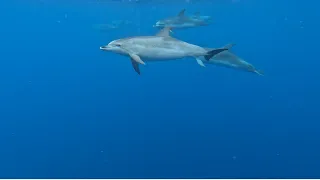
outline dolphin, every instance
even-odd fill
[[[186,16],[185,13],[185,9],[184,9],[180,11],[178,15],[174,17],[170,17],[162,20],[157,21],[154,27],[162,28],[165,27],[178,28],[180,29],[184,28],[188,28],[202,26],[206,26],[210,24],[210,19],[212,19],[208,16],[200,16],[200,14],[198,13],[196,13],[192,16]]]
[[[203,55],[205,60],[210,60],[214,55],[227,50],[231,47],[223,48],[219,48],[208,50],[202,47],[179,40],[170,36],[171,27],[166,27],[159,31],[156,35],[152,36],[143,36],[129,37],[112,41],[107,45],[99,47],[102,51],[110,51],[125,56],[129,56],[133,67],[136,72],[140,75],[139,63],[145,65],[145,61],[165,61],[177,59],[181,59],[187,57],[192,57],[197,58]]]
[[[240,70],[257,74],[262,76],[264,75],[263,71],[257,69],[251,64],[247,62],[241,58],[232,53],[229,49],[228,51],[224,51],[217,54],[208,60],[201,57],[197,58],[197,62],[200,66],[205,67],[205,64],[213,64],[219,66]],[[214,49],[206,48],[208,50],[212,50]],[[229,47],[225,47],[223,48],[227,48]],[[234,45],[233,43],[232,47]]]
[[[200,12],[196,12],[191,16],[189,17],[193,19],[203,20],[204,21],[211,22],[211,18],[212,20],[211,16],[202,16],[201,17]]]

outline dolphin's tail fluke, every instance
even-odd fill
[[[208,54],[203,57],[208,61],[214,56],[224,51],[226,51],[233,47],[235,44],[229,44],[221,48],[212,49],[207,52],[207,53]]]

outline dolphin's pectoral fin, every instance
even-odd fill
[[[204,67],[206,67],[203,62],[203,61],[198,58],[196,58],[197,63],[201,66]]]
[[[139,56],[135,54],[131,53],[129,55],[131,59],[140,64],[141,64],[145,65],[145,61],[144,63]]]
[[[166,37],[170,37],[170,32],[172,32],[171,29],[171,27],[166,27],[162,29],[155,35],[157,36]]]
[[[183,9],[178,13],[178,17],[183,17],[186,10],[187,9]]]
[[[140,75],[140,70],[139,65],[136,61],[131,58],[131,62],[133,67],[136,72]]]

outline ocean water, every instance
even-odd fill
[[[218,0],[193,2],[145,0],[138,3],[101,0],[58,1],[48,0],[12,0],[0,2],[1,29],[0,70],[1,81],[0,94],[0,178],[320,178],[320,155],[319,106],[320,78],[318,49],[320,40],[319,3],[315,1],[285,0],[272,1],[252,0]],[[194,59],[187,58],[182,60],[146,64],[142,67],[140,76],[135,73],[128,58],[109,52],[100,51],[99,47],[119,38],[140,35],[153,35],[159,31],[151,26],[158,20],[175,15],[184,7],[189,14],[198,11],[203,15],[213,16],[213,23],[208,26],[174,31],[173,37],[198,45],[215,48],[230,43],[237,44],[231,49],[234,53],[265,72],[264,76],[211,65],[201,68]],[[107,24],[117,20],[126,20],[132,22],[113,29],[98,29],[96,24]]]

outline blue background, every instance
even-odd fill
[[[100,3],[89,1],[10,0],[0,2],[1,27],[0,32],[0,178],[312,178],[320,178],[319,103],[320,98],[319,43],[319,5],[318,1],[284,0],[242,0],[238,1],[218,0],[191,4],[171,1],[164,5],[156,2],[134,4],[130,3]],[[265,72],[264,77],[253,74],[211,65],[203,69],[192,59],[150,64],[141,68],[141,77],[135,73],[128,58],[112,53],[100,51],[99,47],[119,38],[137,35],[152,35],[158,32],[152,25],[159,19],[177,14],[184,7],[189,14],[197,11],[214,18],[211,26],[175,31],[173,36],[185,41],[207,47],[220,47],[231,42],[237,44],[231,51]],[[124,18],[135,23],[106,33],[93,28],[93,24],[106,23]]]

